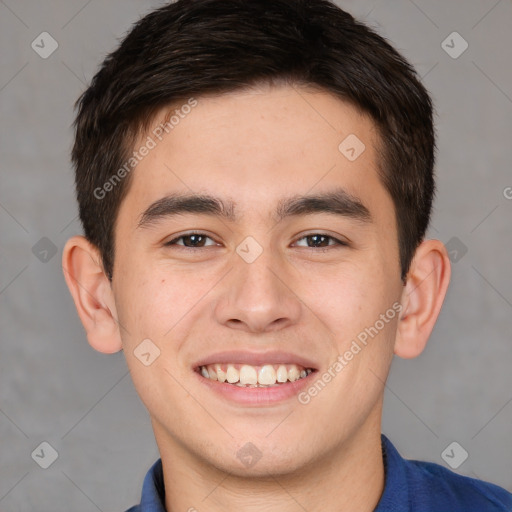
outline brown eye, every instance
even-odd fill
[[[203,233],[189,233],[176,238],[166,243],[165,242],[165,246],[172,246],[174,245],[183,246],[186,248],[200,248],[209,246],[216,245],[211,238]],[[212,244],[205,244],[208,239],[212,241]],[[182,240],[184,243],[177,243]]]
[[[315,233],[304,236],[297,241],[306,240],[307,248],[323,248],[335,246],[345,246],[349,245],[345,242],[326,234],[320,233]],[[330,241],[334,241],[334,243],[330,243]]]

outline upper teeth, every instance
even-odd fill
[[[243,386],[249,385],[254,387],[259,385],[264,386],[271,386],[277,383],[293,382],[310,374],[312,370],[292,364],[286,365],[282,364],[276,365],[264,365],[260,367],[243,364],[244,365],[230,364],[225,365],[217,364],[213,364],[200,367],[200,371],[203,377],[213,380],[217,380],[221,382],[226,382]]]

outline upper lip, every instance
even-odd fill
[[[267,364],[296,364],[305,368],[318,369],[318,364],[309,359],[291,352],[279,351],[270,351],[260,352],[237,350],[231,351],[224,351],[212,354],[199,360],[193,365],[194,369],[211,364],[220,363],[246,364],[253,366],[259,366]]]

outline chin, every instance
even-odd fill
[[[235,446],[224,449],[206,458],[206,462],[224,472],[240,478],[266,478],[277,477],[291,474],[310,463],[312,459],[299,448],[305,444],[299,441],[297,444],[277,447],[275,443],[271,443],[267,440],[246,441],[247,437],[243,440],[237,442]]]

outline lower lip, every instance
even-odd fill
[[[198,371],[193,372],[201,382],[217,394],[229,400],[243,405],[256,406],[265,406],[275,404],[289,399],[299,394],[301,390],[309,385],[312,377],[316,374],[315,370],[305,377],[293,382],[288,382],[274,386],[264,387],[243,387],[232,384],[223,383],[205,378]]]

